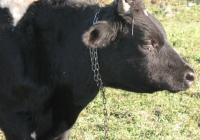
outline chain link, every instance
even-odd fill
[[[99,86],[99,91],[101,92],[103,99],[103,108],[104,120],[104,124],[105,138],[108,139],[109,139],[108,136],[108,131],[109,133],[108,126],[108,113],[106,105],[107,103],[106,97],[105,86],[104,88],[100,73],[99,72],[100,66],[99,68],[98,57],[97,48],[90,48],[90,52],[91,62],[92,71],[94,72],[94,79],[97,84],[98,88]],[[98,17],[100,12],[100,8],[99,8],[95,15],[95,17],[93,23],[94,24],[98,21]]]
[[[99,14],[101,9],[99,8],[96,13],[93,21],[93,26],[98,20]]]
[[[98,88],[99,86],[99,91],[101,92],[103,99],[103,108],[104,120],[104,124],[105,138],[108,139],[109,139],[108,136],[108,113],[106,105],[107,103],[106,97],[105,86],[104,88],[100,73],[99,72],[99,66],[98,59],[97,48],[90,48],[90,52],[91,60],[92,65],[91,66],[94,73],[94,80],[96,81]]]

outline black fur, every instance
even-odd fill
[[[186,75],[195,72],[180,57],[171,47],[167,41],[165,32],[161,24],[150,13],[147,17],[143,12],[143,6],[138,2],[133,3],[133,0],[128,0],[133,9],[134,13],[130,15],[121,15],[117,10],[117,0],[115,0],[112,4],[101,9],[99,16],[99,20],[96,24],[92,25],[95,15],[99,7],[93,4],[72,2],[68,1],[54,1],[40,0],[29,7],[28,11],[20,21],[16,27],[12,28],[12,18],[6,9],[0,9],[0,113],[0,126],[5,134],[7,140],[32,140],[31,133],[36,132],[37,136],[37,140],[67,139],[70,129],[73,125],[82,109],[87,106],[88,103],[94,99],[98,92],[98,88],[93,78],[93,72],[91,68],[90,56],[88,47],[99,48],[98,51],[101,76],[105,86],[110,87],[119,88],[135,92],[148,93],[152,93],[156,91],[165,90],[172,92],[176,92],[188,89],[193,80],[190,76],[189,80]],[[132,19],[134,16],[134,28],[132,36]]]

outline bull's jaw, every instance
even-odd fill
[[[31,4],[36,1],[39,1],[37,0],[1,0],[0,3],[0,7],[3,8],[8,8],[13,18],[13,26],[16,26],[18,22],[23,16],[26,12],[26,11]]]

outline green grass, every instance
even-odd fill
[[[175,5],[172,7],[180,12],[178,15],[172,18],[168,18],[164,17],[164,12],[159,9],[157,5],[150,5],[149,11],[155,15],[163,24],[168,36],[170,42],[178,53],[188,61],[195,70],[197,75],[195,84],[187,91],[176,94],[172,94],[165,91],[156,93],[151,95],[147,94],[138,94],[120,90],[116,90],[111,88],[107,88],[107,106],[109,114],[109,135],[111,140],[200,140],[200,67],[200,17],[199,19],[200,11],[200,5],[191,8],[190,10],[186,10],[183,6]],[[93,101],[83,110],[78,119],[71,132],[70,139],[73,140],[104,140],[104,134],[103,125],[104,119],[102,109],[103,107],[101,95],[99,94],[94,101]],[[2,133],[0,131],[0,140],[4,140]]]
[[[200,100],[200,95],[189,96],[186,92],[181,94],[176,94],[176,95],[165,92],[156,93],[152,95],[142,94],[141,95],[120,90],[107,89],[108,106],[109,116],[109,134],[111,139],[136,140],[134,139],[143,140],[150,140],[148,139],[157,140],[168,139],[170,140],[175,139],[179,140],[184,140],[188,139],[193,140],[200,140],[200,129],[198,126],[200,119],[199,109],[200,105],[199,98]],[[102,102],[101,97],[99,94],[98,96],[81,114],[71,133],[71,139],[76,140],[84,139],[89,140],[99,139],[104,139],[103,123],[102,106]]]

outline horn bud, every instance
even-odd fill
[[[118,3],[118,13],[124,15],[128,15],[133,13],[133,12],[130,5],[124,0],[119,0]]]

